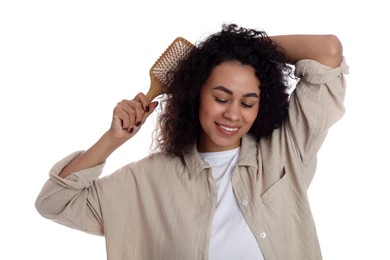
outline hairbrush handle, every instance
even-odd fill
[[[162,94],[166,93],[167,88],[152,74],[150,76],[151,80],[151,84],[149,89],[146,95],[146,98],[150,101],[151,101],[158,96]]]

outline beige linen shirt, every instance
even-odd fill
[[[192,260],[208,259],[208,254],[212,222],[217,200],[216,187],[209,166],[203,162],[195,148],[181,158],[158,153],[136,162],[130,163],[112,174],[99,178],[103,165],[76,172],[63,179],[58,176],[63,167],[78,155],[77,151],[55,164],[50,173],[50,177],[44,186],[36,201],[36,208],[43,216],[70,227],[94,234],[105,235],[107,254],[109,260],[130,259]],[[330,68],[312,60],[301,60],[296,64],[295,73],[301,79],[291,96],[288,118],[282,126],[274,131],[271,137],[262,139],[258,143],[249,135],[243,138],[238,162],[232,177],[232,185],[237,202],[248,225],[253,233],[266,260],[313,260],[322,259],[315,226],[310,209],[307,190],[314,175],[316,166],[316,155],[329,129],[344,113],[343,101],[345,92],[345,83],[343,74],[348,72],[348,67],[344,61],[338,68]]]

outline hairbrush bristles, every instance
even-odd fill
[[[146,96],[151,100],[157,96],[166,92],[166,90],[170,85],[172,81],[172,74],[169,72],[175,71],[180,61],[185,58],[188,54],[195,46],[191,43],[182,37],[177,37],[171,44],[164,52],[154,64],[150,69],[151,85],[149,92]]]
[[[185,58],[189,52],[194,46],[182,37],[177,37],[174,41],[166,50],[155,63],[152,67],[152,73],[160,82],[166,86],[170,85],[171,80],[169,76],[169,71],[173,71],[177,68],[179,61]]]

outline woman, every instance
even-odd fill
[[[321,259],[321,252],[306,192],[315,173],[316,155],[329,129],[344,113],[343,101],[345,92],[344,74],[348,68],[343,59],[341,43],[335,35],[305,35],[267,36],[265,32],[228,25],[202,42],[182,61],[174,76],[159,119],[156,152],[144,159],[128,164],[111,175],[100,178],[104,163],[111,153],[137,133],[144,122],[157,106],[157,102],[149,102],[141,92],[132,100],[124,100],[115,107],[110,129],[88,150],[71,154],[57,163],[50,172],[50,177],[37,198],[36,207],[43,216],[73,228],[105,236],[108,259],[300,259]],[[295,74],[299,80],[295,89],[288,95],[292,65],[295,65]]]

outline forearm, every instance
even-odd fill
[[[84,169],[90,168],[105,162],[106,160],[111,154],[114,151],[126,141],[123,139],[119,139],[114,137],[107,131],[94,145],[74,159],[63,169],[59,175],[60,177],[64,178],[70,174]]]
[[[138,93],[133,100],[121,100],[114,109],[113,117],[110,129],[90,148],[71,161],[61,172],[59,176],[63,178],[74,172],[93,167],[98,165],[104,163],[111,154],[114,151],[123,144],[130,139],[139,131],[141,126],[150,114],[154,111],[158,104],[158,101],[150,102],[143,93]]]
[[[322,64],[335,68],[341,64],[343,56],[342,49],[342,45],[338,38],[334,35],[279,35],[277,36],[270,36],[271,40],[275,42],[283,50],[281,50],[284,54],[290,63],[294,64],[298,61],[302,59],[310,59],[315,60]]]

